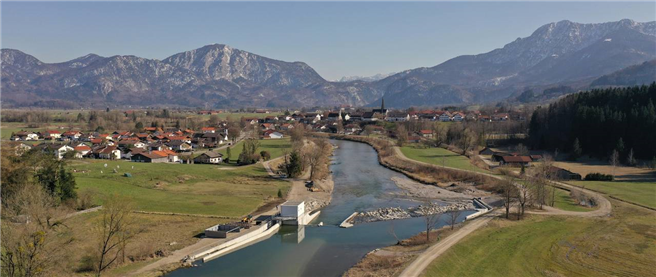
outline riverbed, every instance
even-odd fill
[[[208,262],[199,264],[195,267],[176,270],[166,276],[340,276],[370,251],[396,242],[390,231],[391,226],[400,239],[408,238],[426,229],[423,218],[412,218],[400,220],[365,223],[346,229],[336,226],[343,220],[355,211],[365,211],[385,207],[412,207],[423,204],[401,196],[403,191],[394,182],[409,178],[379,165],[376,151],[367,144],[333,139],[332,143],[338,146],[334,153],[334,161],[331,167],[335,184],[331,203],[322,209],[321,216],[309,226],[283,226],[279,233],[266,240]],[[461,215],[461,220],[474,211],[465,211]],[[446,215],[438,225],[446,225]],[[322,221],[325,226],[319,227],[315,225]]]

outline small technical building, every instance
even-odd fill
[[[281,212],[280,213],[280,218],[283,222],[283,225],[300,225],[304,224],[306,215],[305,210],[305,205],[304,201],[291,201],[291,200],[283,203],[280,207]]]

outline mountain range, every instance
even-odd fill
[[[388,74],[379,73],[374,75],[370,76],[345,76],[336,81],[341,82],[360,81],[364,81],[371,82],[380,80],[395,74],[397,73],[386,73]]]
[[[2,49],[2,107],[38,106],[59,107],[151,106],[177,106],[219,108],[254,107],[301,107],[349,104],[354,106],[377,105],[383,97],[388,107],[430,106],[452,104],[483,103],[515,97],[528,90],[543,90],[565,86],[574,91],[596,85],[625,85],[632,82],[622,80],[648,80],[654,67],[649,63],[641,67],[637,65],[656,59],[656,22],[639,23],[626,19],[616,22],[585,24],[563,21],[543,25],[527,38],[519,38],[503,47],[483,54],[458,56],[436,66],[406,70],[378,80],[360,80],[337,82],[327,81],[308,65],[302,62],[286,62],[268,58],[221,44],[215,44],[176,54],[162,60],[125,56],[103,57],[91,54],[63,63],[44,63],[34,57],[15,49]],[[629,76],[644,75],[643,78]]]

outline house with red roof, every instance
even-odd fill
[[[89,146],[81,144],[81,145],[76,146],[75,145],[74,150],[76,153],[76,158],[82,158],[91,152],[92,149]]]
[[[432,138],[433,136],[433,131],[431,130],[423,129],[425,130],[420,130],[420,132],[419,132],[422,137],[428,138]]]
[[[201,127],[201,132],[204,133],[214,133],[216,132],[216,128],[214,127],[203,127],[202,129]]]

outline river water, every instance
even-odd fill
[[[334,161],[331,167],[335,184],[331,204],[323,208],[319,218],[312,223],[324,222],[324,227],[310,226],[301,227],[293,226],[283,226],[277,234],[266,240],[195,267],[176,270],[166,276],[328,276],[340,276],[371,250],[393,244],[397,241],[390,232],[392,222],[388,221],[359,224],[347,229],[339,228],[338,224],[355,211],[363,211],[383,207],[399,206],[403,207],[416,206],[420,203],[399,197],[396,193],[401,191],[390,178],[408,178],[379,164],[375,150],[367,144],[340,140],[330,141],[339,147],[334,152]],[[393,228],[397,236],[401,239],[409,238],[425,229],[423,217],[393,221]],[[467,211],[462,213],[460,221],[473,212]],[[446,216],[439,226],[445,225]]]

